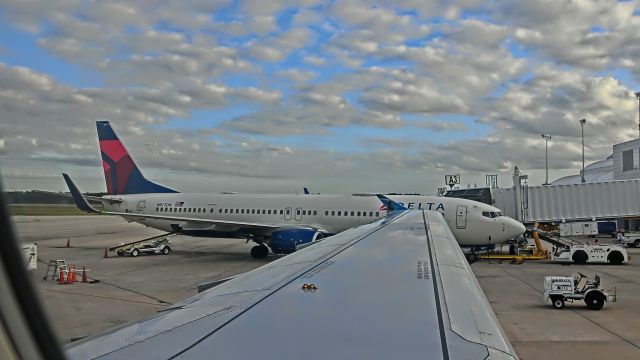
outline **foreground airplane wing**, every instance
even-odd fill
[[[244,274],[161,312],[152,317],[73,344],[66,351],[71,359],[128,359],[133,358],[180,359],[222,358],[227,359],[341,359],[352,358],[375,359],[406,358],[451,359],[512,359],[516,356],[448,226],[440,213],[428,211],[404,211],[367,225],[354,228]]]

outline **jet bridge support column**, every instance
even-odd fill
[[[528,196],[524,193],[528,190],[526,186],[527,185],[523,186],[522,181],[528,179],[528,175],[522,175],[519,170],[516,165],[512,179],[513,179],[514,189],[514,206],[513,217],[520,222],[524,222],[526,217],[525,213],[528,206],[525,206]]]

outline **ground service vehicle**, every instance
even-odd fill
[[[588,308],[592,310],[599,310],[604,306],[605,302],[616,302],[616,294],[610,295],[600,286],[600,279],[597,275],[592,279],[581,273],[570,276],[545,276],[544,283],[544,302],[550,302],[557,309],[562,309],[567,301],[572,302],[575,300],[584,300]]]
[[[140,243],[132,245],[128,247],[119,249],[116,251],[119,256],[124,256],[122,255],[128,254],[135,257],[141,254],[161,254],[168,255],[172,250],[169,241],[166,237],[164,237],[145,243]]]
[[[628,261],[628,255],[626,250],[624,247],[617,245],[599,245],[578,244],[565,247],[561,247],[554,251],[552,258],[553,261],[562,262],[572,262],[577,264],[596,263],[609,263],[615,265],[620,265]]]

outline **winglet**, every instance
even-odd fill
[[[303,187],[304,193],[305,194],[310,194],[309,189],[307,187]]]
[[[84,197],[78,188],[75,184],[67,174],[63,173],[63,177],[68,187],[76,205],[80,210],[90,213],[99,213],[99,211],[92,207]]]
[[[376,194],[376,195],[388,212],[389,213],[396,211],[399,211],[408,210],[406,207],[399,203],[390,199],[387,197],[381,194]]]

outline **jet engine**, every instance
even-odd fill
[[[317,230],[311,229],[285,229],[283,230],[279,230],[272,232],[271,236],[270,245],[272,252],[278,254],[288,254],[296,251],[296,247],[322,238],[323,234]]]

